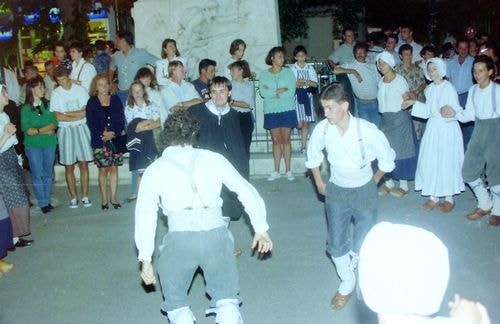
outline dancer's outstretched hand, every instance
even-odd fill
[[[142,261],[141,273],[140,275],[142,279],[146,285],[152,285],[156,284],[156,276],[155,278],[153,267],[151,262],[149,261]]]
[[[267,253],[271,251],[273,247],[273,244],[269,235],[267,232],[263,232],[265,233],[255,233],[252,244],[252,249],[257,249],[257,252],[262,253]]]

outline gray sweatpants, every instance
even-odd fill
[[[480,178],[482,172],[486,167],[486,176],[490,186],[500,185],[500,118],[494,119],[476,120],[474,131],[466,149],[462,171],[463,178],[466,183],[472,182]]]
[[[161,308],[165,312],[190,305],[188,297],[188,290],[193,279],[194,274],[198,267],[202,268],[206,284],[206,292],[211,298],[212,304],[221,299],[238,299],[239,283],[234,254],[234,243],[230,240],[228,229],[223,226],[209,231],[191,232],[170,232],[166,234],[160,247],[160,256],[158,260],[158,273],[163,294],[165,300]]]

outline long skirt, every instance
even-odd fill
[[[413,180],[415,177],[417,162],[417,145],[416,136],[410,114],[405,111],[400,111],[396,113],[388,112],[382,114],[380,128],[389,141],[391,147],[396,152],[395,169],[391,172],[390,176],[399,180]]]
[[[11,219],[13,230],[13,235],[16,237],[30,235],[29,200],[24,182],[23,171],[18,163],[17,154],[12,146],[10,149],[0,154],[0,183],[0,195],[2,196],[9,215]]]
[[[13,246],[13,237],[11,221],[6,208],[3,200],[0,195],[0,260],[7,255],[7,250]]]

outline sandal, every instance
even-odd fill
[[[438,204],[439,203],[434,201],[430,199],[429,199],[421,206],[422,211],[428,212],[434,209]]]
[[[331,307],[335,310],[340,310],[345,307],[345,306],[348,302],[351,296],[351,294],[345,295],[340,294],[338,291],[337,292],[331,301]]]

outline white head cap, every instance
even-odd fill
[[[360,250],[359,269],[359,283],[364,300],[368,307],[379,314],[420,315],[431,315],[439,310],[449,280],[449,267],[448,250],[439,238],[429,231],[414,226],[382,222],[373,227],[367,235]]]
[[[427,61],[425,71],[425,76],[427,80],[432,81],[432,80],[428,73],[427,69],[429,64],[432,63],[436,66],[438,73],[441,78],[444,78],[446,75],[446,63],[443,59],[434,57],[436,58],[432,58]]]
[[[393,69],[395,68],[396,64],[394,57],[389,52],[385,51],[383,51],[376,56],[376,61],[378,66],[378,61],[381,60],[385,62]]]

